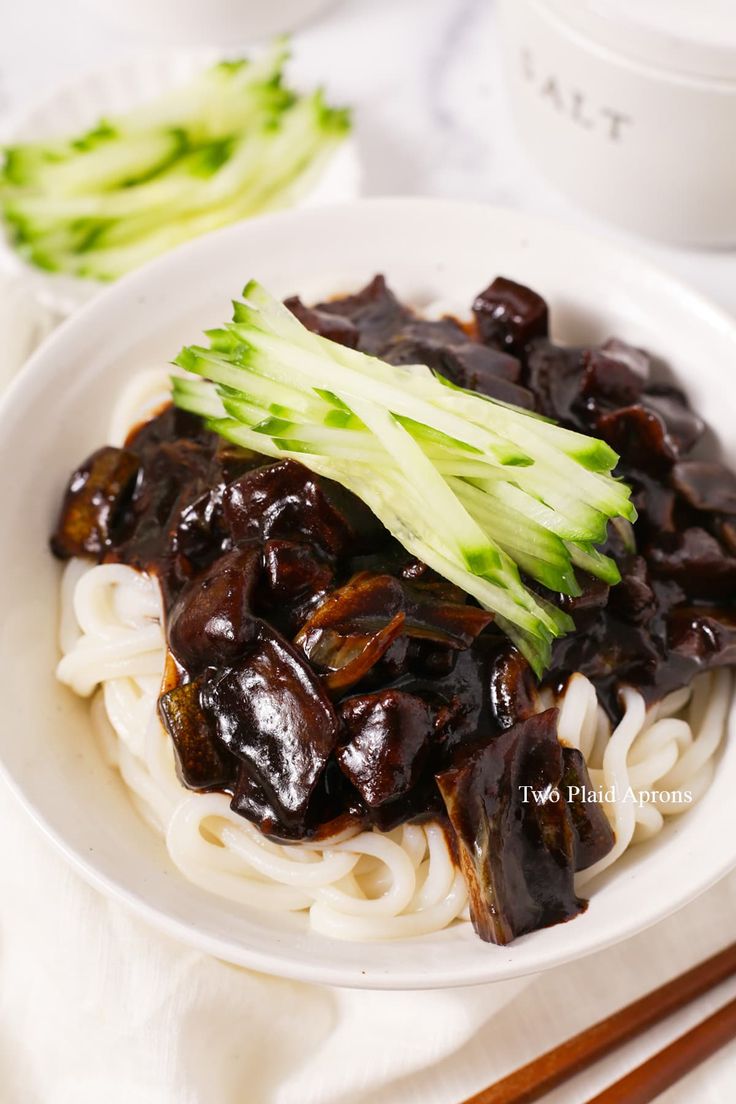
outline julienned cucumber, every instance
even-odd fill
[[[242,218],[292,203],[317,175],[350,128],[347,111],[328,106],[320,90],[304,96],[284,85],[283,70],[288,54],[281,41],[259,60],[218,63],[185,85],[125,116],[100,121],[92,130],[69,139],[6,147],[0,154],[0,206],[12,243],[29,261],[48,270],[97,279],[111,279],[187,239]]]
[[[207,333],[210,345],[185,347],[174,362],[189,374],[172,378],[174,403],[205,418],[211,428],[231,442],[274,457],[292,457],[319,474],[334,479],[361,497],[405,548],[495,613],[498,622],[540,675],[549,663],[551,641],[574,627],[567,614],[529,589],[520,574],[564,595],[580,594],[576,566],[612,584],[620,578],[615,562],[597,549],[610,519],[636,519],[629,488],[610,474],[619,459],[607,444],[450,384],[423,366],[394,366],[311,333],[257,282],[251,281],[234,307],[233,322]]]

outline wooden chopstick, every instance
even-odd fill
[[[468,1099],[463,1104],[530,1104],[579,1072],[736,973],[736,942],[720,952],[655,990],[581,1032]],[[618,1100],[631,1104],[638,1098],[614,1097],[609,1098],[596,1098],[596,1104],[611,1104]],[[695,1045],[705,1044],[702,1039]]]
[[[619,1080],[588,1101],[587,1104],[648,1104],[723,1046],[736,1037],[736,998],[687,1033],[681,1036]]]

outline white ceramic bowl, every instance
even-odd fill
[[[414,940],[374,944],[332,941],[308,931],[303,921],[248,910],[210,895],[186,881],[171,864],[162,845],[136,813],[117,774],[105,766],[92,737],[86,705],[54,681],[59,569],[47,550],[48,537],[69,471],[104,440],[112,398],[136,369],[161,363],[230,313],[230,300],[254,274],[277,294],[299,292],[306,298],[355,288],[382,270],[399,294],[419,305],[437,297],[464,306],[497,272],[528,283],[548,297],[556,338],[593,341],[614,333],[666,357],[700,411],[733,449],[736,392],[725,381],[736,359],[736,324],[718,309],[628,252],[566,228],[505,210],[424,199],[378,199],[347,206],[286,213],[244,223],[190,243],[121,281],[64,324],[33,357],[9,391],[0,414],[0,513],[5,534],[0,550],[0,662],[3,710],[0,756],[9,779],[36,820],[86,878],[169,934],[227,960],[264,971],[323,983],[376,988],[444,987],[485,982],[540,971],[622,940],[667,915],[707,888],[736,863],[733,781],[736,777],[736,737],[727,742],[713,784],[700,804],[670,823],[658,839],[631,852],[595,890],[588,911],[574,921],[530,935],[505,948],[481,944],[467,924]]]
[[[150,50],[123,59],[75,78],[34,104],[25,105],[1,121],[0,140],[3,144],[46,139],[84,131],[101,118],[125,113],[190,80],[195,74],[223,57],[247,55],[251,52],[238,46],[228,51],[206,48],[195,50]],[[108,285],[96,281],[47,272],[27,263],[12,247],[0,222],[0,268],[24,281],[42,306],[61,315],[68,315]],[[361,192],[361,173],[355,138],[347,137],[321,175],[295,205],[299,208],[354,200]]]

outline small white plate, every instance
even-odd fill
[[[376,988],[431,988],[489,982],[545,970],[627,938],[684,905],[736,865],[736,718],[711,785],[700,803],[669,823],[658,838],[631,851],[595,889],[586,913],[567,923],[529,935],[504,948],[480,943],[467,923],[424,937],[388,943],[343,943],[312,933],[300,919],[250,911],[200,890],[176,871],[161,842],[138,816],[118,775],[105,765],[92,736],[87,706],[55,681],[59,567],[48,553],[48,539],[68,475],[84,456],[104,442],[113,398],[136,369],[162,363],[229,315],[231,299],[253,275],[278,295],[299,292],[305,299],[357,288],[382,270],[399,295],[420,305],[437,299],[464,305],[498,273],[528,283],[548,298],[556,338],[585,342],[615,334],[666,358],[700,412],[721,437],[730,463],[736,462],[736,393],[729,375],[736,363],[736,322],[704,299],[627,251],[563,226],[501,209],[424,199],[382,199],[339,207],[287,212],[243,223],[189,243],[110,288],[57,330],[20,373],[0,409],[0,513],[5,531],[0,553],[0,664],[4,723],[0,731],[0,758],[10,781],[35,819],[86,878],[168,933],[218,957],[259,970],[319,983]]]
[[[234,53],[207,49],[197,51],[147,52],[92,71],[59,88],[55,93],[6,117],[0,125],[0,140],[3,144],[38,140],[82,132],[102,118],[121,114],[153,99],[172,88],[185,83],[195,74],[223,57]],[[0,219],[0,270],[16,275],[24,281],[43,305],[61,315],[68,315],[107,286],[96,281],[46,272],[27,263],[13,248]],[[315,185],[294,207],[299,208],[350,201],[358,197],[361,190],[361,171],[355,138],[349,137],[343,143]]]

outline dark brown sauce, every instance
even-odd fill
[[[51,545],[58,556],[122,562],[157,575],[163,594],[169,655],[159,713],[175,744],[181,777],[190,788],[228,792],[234,809],[271,837],[284,841],[319,840],[350,826],[394,827],[409,820],[442,819],[470,885],[474,923],[483,937],[498,941],[575,915],[583,905],[573,894],[572,875],[609,851],[613,836],[597,806],[563,801],[553,809],[518,806],[519,785],[587,778],[586,766],[557,745],[553,712],[534,719],[536,688],[527,663],[473,600],[407,554],[357,498],[291,460],[277,461],[227,445],[190,414],[168,407],[132,431],[123,449],[101,448],[72,476]],[[530,290],[499,278],[477,298],[471,324],[420,319],[376,277],[361,293],[308,308],[295,299],[288,304],[309,328],[396,363],[424,363],[462,385],[550,416],[567,426],[608,439],[622,456],[618,473],[633,485],[640,517],[632,535],[611,525],[605,549],[619,564],[623,579],[614,590],[579,572],[583,593],[576,600],[544,592],[572,612],[578,631],[557,642],[546,682],[559,689],[573,670],[589,676],[615,721],[621,684],[637,685],[649,701],[689,681],[700,671],[736,660],[736,480],[724,467],[688,458],[703,428],[677,389],[647,383],[648,356],[615,340],[597,349],[563,349],[548,341],[546,303]]]

